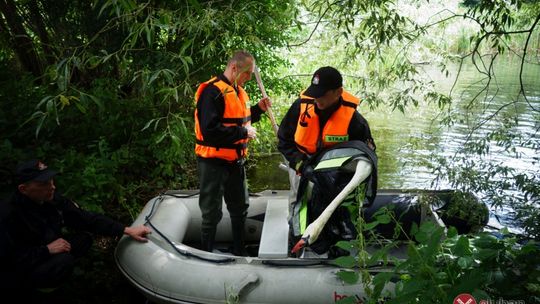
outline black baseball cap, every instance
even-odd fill
[[[21,163],[17,166],[15,176],[15,180],[17,184],[22,184],[27,182],[32,181],[46,182],[55,176],[57,172],[48,168],[44,163],[39,160],[35,159]]]
[[[329,66],[318,68],[313,75],[311,80],[311,84],[303,94],[304,95],[314,98],[318,98],[326,94],[328,91],[337,89],[343,86],[343,81],[342,76],[338,70]]]

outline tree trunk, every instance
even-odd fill
[[[11,46],[17,55],[23,68],[31,73],[36,77],[40,77],[42,74],[42,67],[37,53],[35,50],[32,40],[27,33],[24,27],[22,18],[18,15],[15,3],[11,0],[0,0],[0,12],[3,14],[9,29],[9,34],[11,42]]]
[[[50,39],[49,38],[49,34],[46,28],[45,24],[43,20],[43,15],[42,15],[38,6],[37,1],[28,1],[28,7],[32,21],[31,24],[35,27],[35,31],[40,39],[42,50],[43,50],[45,59],[49,65],[54,64],[56,59],[56,55],[51,47]]]

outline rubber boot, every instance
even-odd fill
[[[233,238],[233,248],[232,253],[237,256],[248,256],[248,252],[246,251],[245,244],[245,232],[244,228],[245,222],[245,218],[240,218],[236,219],[231,217],[232,234]]]
[[[216,228],[203,228],[201,232],[201,250],[212,252],[214,247],[215,238],[216,232]]]

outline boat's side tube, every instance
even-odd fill
[[[189,210],[185,204],[181,204],[175,203],[175,199],[166,197],[162,200],[152,201],[151,204],[159,204],[158,206],[154,206],[152,214],[150,214],[150,209],[145,216],[145,220],[150,221],[154,227],[166,236],[169,240],[180,243],[182,242],[187,231],[191,219],[191,215]],[[149,208],[145,208],[146,211]]]

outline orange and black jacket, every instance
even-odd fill
[[[226,105],[226,101],[223,93],[238,97],[238,102],[243,98],[248,99],[242,88],[234,88],[223,74],[217,77],[205,83],[196,96],[195,126],[196,140],[197,142],[195,151],[198,157],[204,159],[213,159],[228,162],[232,162],[241,157],[245,157],[245,145],[247,137],[247,130],[243,127],[248,121],[255,122],[259,121],[263,112],[257,104],[248,108],[244,105],[238,104],[237,105],[231,104]],[[247,115],[239,115],[242,111],[242,106]],[[234,97],[227,98],[227,102],[233,101]],[[244,99],[244,103],[249,101]]]
[[[307,158],[308,155],[311,155],[340,141],[360,140],[364,142],[371,142],[374,146],[374,143],[367,120],[355,109],[359,100],[344,91],[344,93],[337,104],[325,110],[319,110],[314,102],[314,100],[305,96],[300,96],[292,105],[281,122],[278,134],[279,141],[278,145],[278,149],[287,159],[291,168],[295,168],[297,163]],[[332,137],[338,138],[334,141],[328,139]]]

